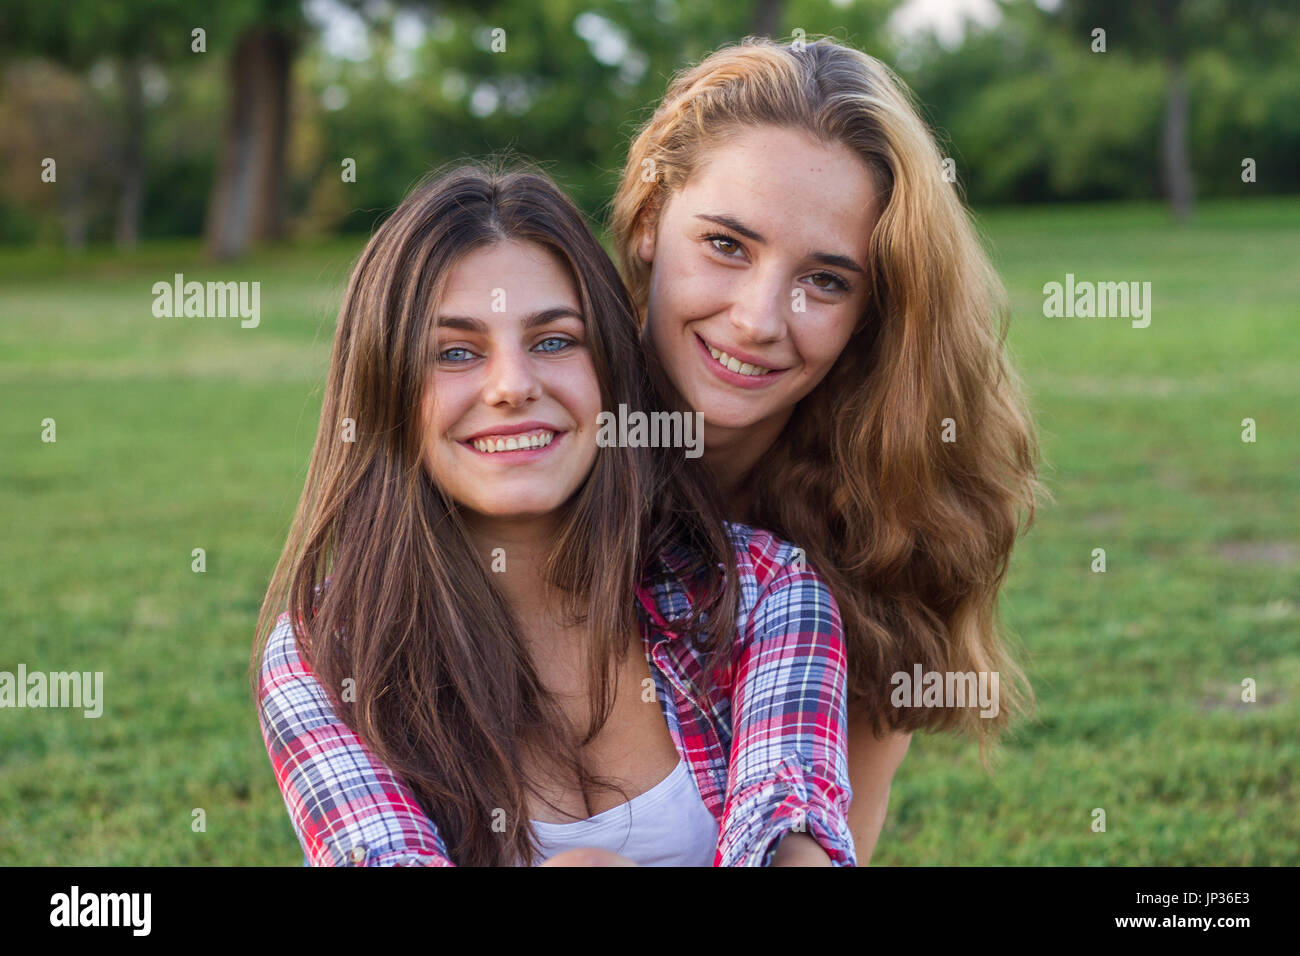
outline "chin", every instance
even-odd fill
[[[758,407],[730,394],[719,400],[717,396],[704,392],[699,401],[691,401],[691,407],[698,411],[703,411],[705,423],[710,426],[731,429],[744,429],[757,424],[771,415],[771,410],[764,406]]]
[[[526,494],[513,494],[473,502],[466,505],[470,510],[486,517],[505,519],[530,520],[545,516],[557,510],[560,504],[550,496],[535,498]]]

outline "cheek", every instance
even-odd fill
[[[436,387],[429,387],[422,401],[422,444],[421,459],[427,474],[444,489],[454,487],[458,470],[454,462],[455,450],[448,445],[457,426],[473,405],[475,391],[472,385],[464,380],[469,376],[445,376],[438,376]]]
[[[672,272],[666,272],[654,291],[650,320],[659,327],[651,331],[667,332],[687,322],[712,316],[726,310],[734,295],[732,276],[728,272],[696,259],[682,263],[681,267]]]
[[[826,316],[824,321],[798,328],[794,335],[796,347],[804,362],[819,375],[825,374],[836,361],[847,344],[856,322],[856,312],[838,311]]]
[[[590,353],[584,353],[573,360],[548,369],[544,381],[545,390],[557,399],[572,418],[577,428],[594,432],[597,417],[602,410],[601,392]]]
[[[466,375],[444,375],[436,376],[432,385],[428,388],[424,402],[426,440],[432,441],[446,438],[448,434],[471,407],[476,388]]]

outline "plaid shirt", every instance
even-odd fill
[[[685,617],[691,598],[678,561],[668,554],[660,559],[667,575],[651,589],[638,589],[645,653],[673,742],[693,773],[701,798],[720,826],[713,866],[769,866],[781,837],[792,830],[809,833],[837,866],[857,865],[847,814],[851,798],[846,753],[846,655],[838,610],[827,586],[801,561],[795,548],[760,530],[731,525],[742,595],[730,671],[714,676],[720,685],[711,696],[701,692],[705,653],[687,637],[673,632],[668,621]],[[326,694],[298,653],[286,612],[270,636],[261,665],[259,718],[265,743],[293,825],[310,862],[316,866],[454,865],[441,836],[403,780],[377,760],[357,735],[338,718]]]

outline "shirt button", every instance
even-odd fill
[[[350,855],[351,861],[354,863],[360,863],[364,861],[366,857],[366,848],[363,846],[356,846],[351,850]]]

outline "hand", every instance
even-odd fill
[[[598,848],[576,848],[562,852],[551,857],[540,865],[545,866],[577,867],[639,866],[635,861],[610,851]]]

